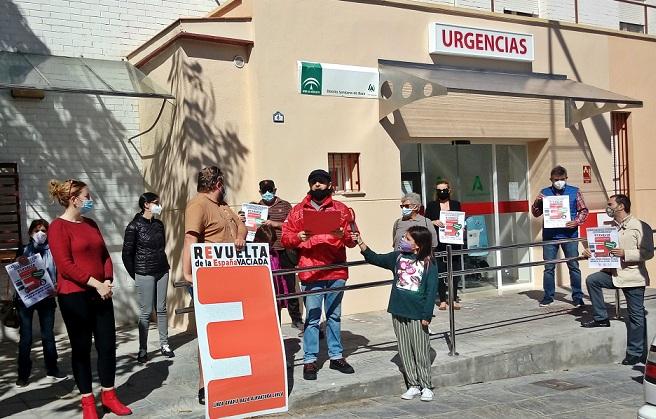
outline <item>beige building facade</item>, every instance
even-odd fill
[[[216,164],[225,172],[229,187],[228,202],[235,207],[258,198],[258,180],[275,179],[280,197],[296,204],[307,193],[307,173],[316,168],[332,168],[342,188],[335,196],[355,210],[359,227],[366,241],[378,252],[391,251],[391,228],[398,216],[401,193],[413,190],[430,202],[437,178],[448,178],[471,218],[467,223],[480,245],[503,245],[541,240],[541,220],[532,218],[527,209],[542,187],[548,186],[551,167],[560,164],[569,170],[569,183],[581,188],[590,210],[603,210],[607,197],[619,189],[628,192],[634,202],[634,214],[656,226],[656,179],[650,174],[655,147],[651,140],[656,90],[656,37],[526,17],[497,14],[407,0],[233,0],[222,5],[206,18],[179,19],[128,56],[129,61],[174,95],[176,101],[141,101],[141,151],[146,190],[158,191],[167,210],[164,214],[174,278],[180,278],[185,203],[195,194],[196,174],[201,167]],[[430,30],[435,24],[532,36],[534,60],[511,60],[430,53]],[[500,77],[512,73],[512,78],[531,73],[559,74],[578,84],[571,95],[589,87],[589,92],[608,91],[610,96],[589,96],[594,116],[573,122],[566,113],[567,97],[558,96],[550,86],[540,87],[542,95],[498,93],[495,78],[472,89],[464,85],[478,74]],[[344,79],[361,67],[381,72],[372,98],[303,94],[301,62],[321,63],[326,84],[333,64],[344,71]],[[542,268],[515,268],[465,278],[466,291],[488,290],[494,292],[541,288]],[[478,253],[465,259],[465,267],[523,263],[542,259],[540,249]],[[381,287],[346,293],[343,312],[354,313],[385,309],[389,290]],[[370,267],[351,268],[349,284],[389,278],[387,272]],[[171,309],[187,306],[189,297],[179,289],[170,291]],[[642,106],[626,107],[604,101],[616,94],[642,102]],[[455,86],[442,96],[438,68],[454,77]],[[386,103],[386,91],[410,97],[399,108]],[[409,83],[386,83],[385,68],[394,70]],[[349,261],[362,259],[355,250],[349,250]],[[568,285],[567,272],[561,272],[558,282]],[[179,315],[173,322],[180,327],[187,321]],[[584,100],[573,102],[580,109]]]

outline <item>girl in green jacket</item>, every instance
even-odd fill
[[[432,254],[431,233],[425,226],[412,226],[405,233],[398,250],[385,254],[376,254],[362,240],[359,233],[353,233],[352,238],[357,242],[366,261],[374,265],[391,270],[395,274],[387,311],[392,314],[393,327],[397,337],[399,354],[403,363],[409,388],[400,398],[409,400],[421,394],[421,401],[431,401],[433,397],[431,378],[431,364],[428,326],[432,318],[437,289],[437,280],[438,270]]]

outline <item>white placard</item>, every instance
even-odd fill
[[[27,257],[27,263],[23,265],[17,262],[4,266],[17,293],[26,307],[30,307],[42,300],[55,294],[55,289],[44,262],[40,254]]]
[[[534,61],[534,43],[532,34],[519,33],[436,23],[430,23],[429,28],[429,54],[444,54],[523,61]]]
[[[257,230],[268,218],[268,207],[264,205],[253,204],[243,203],[242,206],[242,210],[244,213],[245,220],[245,224],[247,229],[247,233],[246,242],[253,242]]]
[[[621,268],[621,262],[619,257],[612,256],[609,252],[619,246],[619,235],[617,229],[609,227],[601,227],[597,228],[590,228],[586,229],[589,248],[591,255],[589,259],[589,268]]]
[[[440,211],[440,220],[445,226],[438,229],[440,243],[460,244],[464,244],[465,220],[465,212],[455,211]]]
[[[298,70],[299,82],[298,86],[300,94],[309,95],[338,96],[356,98],[364,98],[377,99],[379,96],[379,73],[377,68],[299,61],[298,62]]]
[[[571,221],[571,215],[569,203],[569,196],[565,195],[560,195],[556,196],[545,196],[543,199],[544,228],[561,228],[566,227],[567,222]]]

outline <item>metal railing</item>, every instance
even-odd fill
[[[586,238],[573,238],[571,239],[564,239],[487,247],[483,248],[463,249],[454,250],[451,245],[447,245],[446,251],[433,253],[435,257],[446,257],[446,272],[438,274],[438,278],[447,278],[449,317],[449,356],[457,356],[455,330],[454,293],[454,277],[487,272],[518,268],[526,268],[551,264],[560,264],[575,260],[585,260],[583,256],[519,263],[467,269],[453,270],[453,256],[468,255],[472,253],[476,253],[536,247],[553,244],[561,244],[575,242],[586,242]],[[386,280],[369,282],[332,288],[327,290],[303,291],[276,296],[276,300],[285,300],[315,295],[355,290],[389,285],[393,283],[392,279]],[[296,274],[301,272],[331,270],[335,269],[368,265],[367,261],[362,260],[352,262],[288,269],[273,270],[272,275]],[[615,312],[616,318],[620,318],[620,301],[619,290],[615,292]],[[193,305],[185,308],[175,309],[176,314],[192,313],[194,309]],[[185,281],[176,281],[174,287],[188,287],[189,283]],[[651,232],[656,234],[656,229]]]

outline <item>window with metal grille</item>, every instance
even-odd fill
[[[625,22],[619,22],[619,28],[621,31],[625,31],[639,33],[645,33],[645,27],[644,25]]]
[[[12,290],[4,265],[11,263],[15,260],[16,253],[21,241],[21,230],[20,207],[18,176],[18,168],[16,163],[0,163],[0,301],[5,301],[11,298]]]
[[[626,112],[611,112],[611,121],[612,139],[611,143],[613,158],[614,189],[616,194],[624,194],[628,196],[630,190],[629,167],[628,138],[628,120],[630,113]]]
[[[359,153],[328,153],[328,161],[329,171],[331,175],[334,189],[338,192],[358,192],[361,190],[359,165]]]

